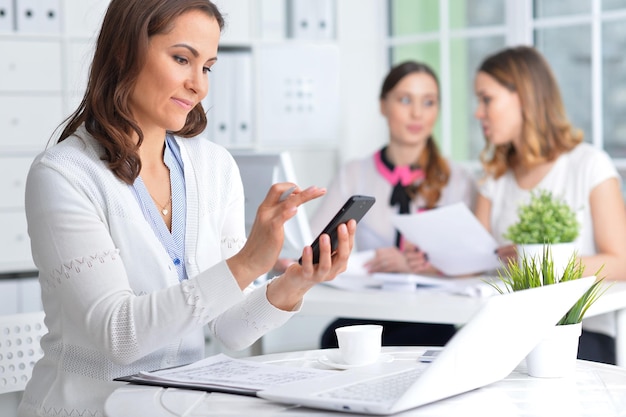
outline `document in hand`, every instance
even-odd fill
[[[495,269],[500,266],[499,257],[494,253],[498,246],[497,242],[463,203],[458,203],[415,214],[396,214],[392,219],[394,225],[406,239],[416,245],[427,254],[430,262],[433,266],[445,274],[453,276],[458,275],[472,274]]]
[[[123,381],[137,384],[200,390],[248,395],[255,395],[257,391],[290,382],[298,381],[320,376],[326,376],[333,371],[310,368],[300,368],[288,367],[232,358],[223,354],[218,354],[193,363],[188,365],[150,372],[144,372],[115,379],[117,381]]]

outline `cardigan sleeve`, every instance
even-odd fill
[[[231,155],[224,149],[207,141],[195,142],[185,140],[181,142],[181,154],[184,159],[186,180],[189,188],[197,192],[188,195],[188,201],[195,201],[198,208],[197,223],[192,221],[188,223],[186,239],[189,243],[187,255],[189,261],[188,272],[193,278],[181,284],[188,302],[195,306],[194,314],[199,324],[209,322],[209,328],[215,337],[229,349],[240,350],[250,345],[266,332],[279,326],[289,319],[295,312],[279,310],[267,300],[265,285],[258,288],[253,284],[244,290],[244,295],[230,308],[217,316],[211,311],[221,304],[210,300],[220,300],[224,295],[225,285],[214,279],[215,271],[212,265],[237,253],[245,243],[244,189],[238,167]],[[216,207],[209,211],[205,206],[206,201],[220,201],[218,216]],[[215,239],[219,240],[219,257],[215,258]],[[224,275],[231,275],[224,263]],[[201,150],[193,147],[194,144],[201,146]]]
[[[294,315],[300,311],[301,303],[297,305],[293,311],[286,311],[276,308],[268,301],[266,294],[268,282],[254,288],[243,300],[209,323],[211,331],[223,345],[232,350],[240,350],[249,346],[255,341],[269,331],[281,326]]]

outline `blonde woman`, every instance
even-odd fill
[[[506,49],[486,58],[480,66],[475,77],[475,88],[478,104],[475,115],[481,124],[486,143],[481,159],[488,177],[480,189],[475,212],[481,222],[501,244],[500,256],[505,259],[516,255],[513,246],[502,237],[510,225],[517,221],[517,206],[529,200],[531,191],[542,189],[563,197],[568,204],[577,211],[582,230],[576,241],[578,252],[588,274],[592,274],[603,266],[602,274],[611,280],[626,279],[626,213],[620,187],[620,178],[610,158],[604,151],[584,142],[582,133],[571,125],[567,117],[556,80],[545,58],[535,48],[523,46]],[[615,363],[614,326],[608,316],[584,320],[579,357],[609,363]]]

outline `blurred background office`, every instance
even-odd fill
[[[386,142],[387,128],[379,112],[378,89],[390,66],[406,59],[420,60],[434,67],[441,82],[441,109],[435,133],[442,154],[479,172],[477,158],[484,142],[474,111],[473,79],[477,65],[485,56],[509,45],[535,45],[547,58],[559,82],[570,120],[584,131],[586,141],[609,152],[621,173],[626,172],[626,63],[626,0],[217,0],[228,21],[222,39],[218,62],[210,76],[211,91],[205,102],[208,113],[207,137],[235,151],[274,152],[287,151],[300,186],[326,185],[341,163],[372,153]],[[57,125],[75,109],[84,89],[92,45],[108,0],[0,0],[0,196],[0,315],[40,310],[39,290],[30,250],[23,205],[25,175],[34,156],[44,149]],[[317,320],[298,316],[292,323],[263,340],[267,352],[317,347],[320,332],[331,319]],[[305,211],[305,215],[316,209],[313,202]],[[215,351],[221,349],[209,341],[208,345]]]

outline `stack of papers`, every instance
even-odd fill
[[[489,283],[498,277],[494,275],[483,275],[467,277],[451,277],[420,274],[398,273],[369,273],[363,265],[375,257],[375,250],[370,250],[351,253],[346,271],[330,281],[324,282],[325,285],[345,290],[364,291],[413,291],[417,290],[426,291],[446,292],[451,294],[475,297],[485,297],[493,295],[497,292]]]
[[[459,278],[441,277],[414,274],[396,273],[350,274],[346,272],[338,276],[333,280],[324,282],[325,285],[344,290],[353,291],[421,291],[440,292],[471,297],[486,297],[497,294],[497,290],[488,283],[498,279],[494,276],[480,276]]]
[[[467,275],[494,270],[501,266],[496,251],[498,244],[491,234],[486,230],[464,203],[457,203],[414,214],[395,215],[391,221],[407,240],[418,246],[421,250],[427,254],[431,264],[446,275],[452,276]]]
[[[295,368],[231,358],[223,354],[218,354],[185,366],[149,372],[144,372],[115,379],[117,381],[123,381],[137,384],[200,390],[248,395],[255,395],[257,391],[282,384],[327,375],[335,371],[317,369],[313,368]]]
[[[457,278],[439,277],[413,274],[391,273],[377,273],[372,275],[372,278],[383,283],[382,289],[393,290],[396,285],[401,291],[411,285],[416,289],[426,289],[431,291],[444,292],[457,295],[461,295],[473,297],[487,297],[496,294],[497,290],[488,283],[493,281],[494,277],[488,276],[481,276],[465,278]]]

